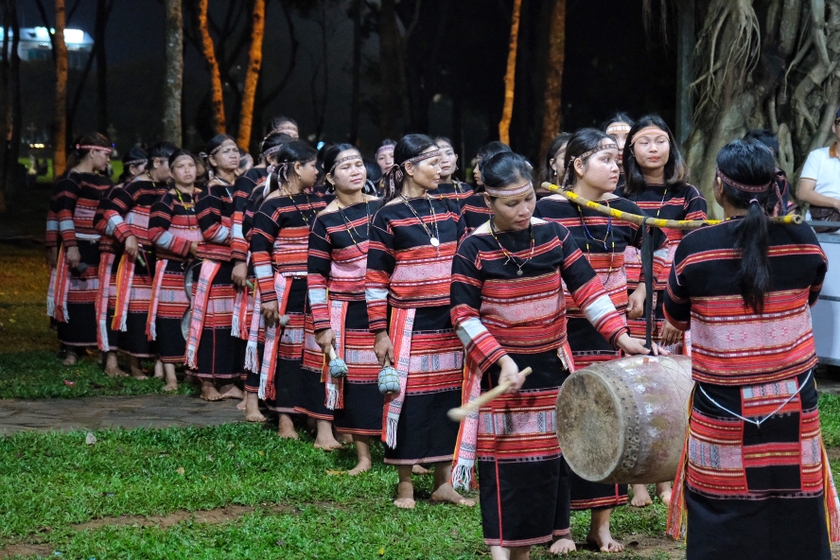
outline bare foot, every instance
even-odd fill
[[[332,427],[332,422],[325,420],[317,420],[317,435],[314,443],[314,447],[326,451],[333,451],[342,447],[342,444],[334,437]]]
[[[576,550],[576,546],[574,542],[571,538],[564,538],[557,539],[550,547],[549,551],[554,554],[567,554]]]
[[[587,543],[596,548],[601,552],[606,552],[615,553],[623,551],[624,545],[618,542],[613,539],[608,528],[602,528],[595,532],[591,532],[587,537]]]
[[[412,466],[412,474],[419,475],[424,475],[429,474],[432,472],[430,470],[424,467],[419,464],[416,464]]]
[[[652,504],[652,500],[645,484],[633,484],[632,489],[633,497],[631,501],[632,506],[641,508],[646,507]]]
[[[475,501],[462,496],[453,488],[451,484],[447,482],[439,486],[432,494],[430,499],[432,503],[451,503],[457,505],[469,507],[475,506]]]
[[[396,507],[402,509],[415,509],[415,501],[413,495],[413,484],[409,482],[400,482],[398,485],[397,497],[393,502]]]
[[[295,440],[299,439],[299,435],[295,430],[291,417],[287,414],[281,414],[279,415],[278,428],[278,436],[282,438],[294,439]]]
[[[155,362],[154,373],[154,378],[164,379],[164,365],[162,361],[158,360]]]
[[[353,469],[349,470],[347,474],[350,476],[355,476],[367,471],[371,470],[371,462],[370,458],[364,457],[366,458],[360,458],[357,464]]]
[[[202,380],[202,385],[200,398],[207,401],[212,402],[219,401],[223,398],[215,387],[212,381],[206,380]]]
[[[660,499],[666,506],[670,503],[672,493],[671,482],[661,482],[656,484],[656,490],[657,494]]]
[[[244,400],[245,404],[246,421],[260,423],[266,421],[266,417],[259,411],[259,401],[257,393],[247,393]]]
[[[240,389],[233,384],[227,384],[220,387],[218,391],[221,399],[243,399],[245,395]]]
[[[63,365],[68,366],[73,366],[77,364],[78,358],[77,354],[73,351],[68,351],[64,360],[63,361]]]

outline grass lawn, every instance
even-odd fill
[[[301,441],[280,440],[269,426],[236,424],[205,428],[111,430],[95,432],[96,443],[86,444],[86,433],[22,433],[0,437],[0,558],[156,558],[177,559],[442,558],[489,558],[482,539],[479,509],[430,505],[432,476],[415,477],[418,505],[414,511],[397,510],[392,504],[397,480],[395,470],[382,464],[382,447],[374,445],[374,469],[356,478],[336,473],[353,467],[356,455],[352,447],[328,455],[313,448],[311,437],[303,431]],[[45,315],[44,302],[48,274],[40,246],[28,242],[21,245],[0,244],[0,398],[79,397],[97,395],[134,395],[161,392],[162,382],[107,378],[90,356],[73,367],[63,367],[55,356],[56,342]],[[611,560],[684,558],[683,546],[664,537],[666,507],[658,502],[643,511],[624,507],[613,512],[613,535],[628,546],[624,554],[608,555]],[[825,441],[830,446],[840,446],[840,396],[821,395],[820,404]],[[583,543],[589,524],[589,512],[578,512],[572,518],[573,537]],[[535,548],[532,558],[554,558],[545,548]],[[607,558],[584,550],[572,558]],[[840,463],[832,461],[833,470],[839,475]],[[183,383],[182,392],[193,390]]]

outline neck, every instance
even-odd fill
[[[418,185],[412,180],[408,178],[403,185],[401,190],[401,194],[407,198],[414,198],[425,197],[427,194],[427,190]]]
[[[665,178],[664,167],[654,169],[646,169],[642,171],[643,177],[648,184],[658,185],[656,184],[664,184]]]
[[[301,194],[304,190],[301,184],[295,181],[295,182],[290,181],[282,186],[284,190],[291,195]]]
[[[339,204],[343,207],[350,206],[364,201],[365,199],[364,195],[362,191],[343,192],[336,188],[336,196]]]
[[[85,158],[76,165],[73,170],[80,173],[92,173],[94,170],[92,162],[87,158]]]
[[[216,168],[218,169],[214,170],[215,177],[231,183],[235,180],[235,175],[233,170],[225,170]]]
[[[581,180],[579,180],[571,190],[576,194],[584,198],[594,201],[603,201],[608,193],[604,190],[593,186]]]

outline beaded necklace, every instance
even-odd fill
[[[437,249],[439,254],[440,237],[438,225],[435,212],[431,198],[427,191],[426,198],[430,207],[430,214],[435,231],[433,235],[430,229],[409,202],[409,200],[402,194],[399,195],[403,202],[412,212],[426,232],[429,237],[430,244]]]
[[[497,232],[492,217],[489,221],[489,225],[492,236],[500,248],[503,254],[507,259],[503,264],[511,262],[517,267],[517,276],[522,276],[523,272],[522,267],[533,258],[535,247],[535,239],[532,225],[529,223],[530,241],[530,249],[529,256],[523,260],[521,264],[517,262],[517,258],[504,247],[497,236]]]
[[[347,231],[354,245],[360,253],[364,254],[362,250],[359,248],[357,240],[353,233],[354,231],[358,237],[359,233],[356,228],[343,212],[343,208],[336,198],[336,204],[338,208],[338,211],[347,226]],[[367,238],[369,238],[370,226],[370,215],[368,203],[366,200],[364,203],[367,218],[366,223],[366,228]]]

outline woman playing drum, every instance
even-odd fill
[[[451,295],[453,325],[466,350],[465,392],[472,401],[483,390],[510,380],[515,389],[465,419],[459,438],[453,483],[467,486],[471,469],[477,458],[484,537],[494,558],[528,558],[530,546],[557,539],[551,551],[561,553],[576,549],[570,534],[568,473],[564,468],[554,423],[554,408],[559,388],[573,367],[566,335],[566,306],[561,280],[566,284],[575,303],[606,340],[630,354],[648,353],[640,342],[629,337],[627,329],[595,273],[564,226],[531,217],[536,203],[530,164],[521,156],[510,152],[497,154],[482,163],[485,199],[494,216],[463,241],[454,259]],[[534,371],[526,380],[518,371],[529,365]]]
[[[726,558],[787,559],[791,558],[830,559],[829,537],[838,539],[837,499],[822,442],[813,369],[817,364],[809,307],[816,302],[826,271],[826,259],[811,228],[770,223],[767,213],[777,202],[773,186],[775,165],[771,152],[755,141],[735,140],[717,154],[718,169],[714,187],[715,200],[724,208],[725,222],[687,234],[676,251],[664,301],[666,320],[680,330],[693,330],[692,375],[696,382],[682,467],[678,471],[670,507],[669,534],[680,535],[682,513],[687,511],[687,556],[688,560]]]

